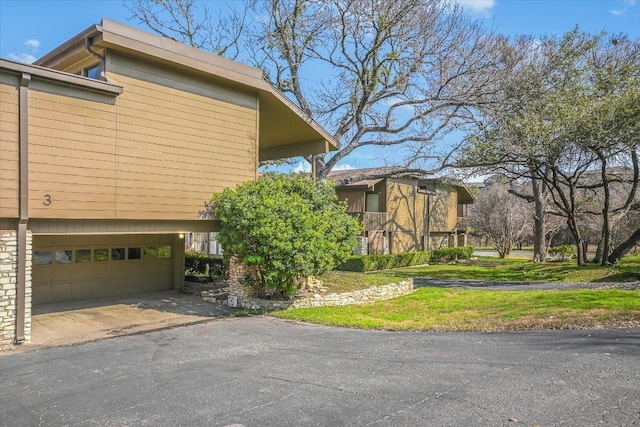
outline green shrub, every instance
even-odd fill
[[[403,254],[375,255],[353,256],[350,259],[336,267],[337,270],[363,272],[381,270],[424,264],[429,262],[431,254],[429,251],[416,252]]]
[[[253,182],[248,182],[214,195],[202,213],[205,218],[218,218],[221,224],[218,239],[226,254],[236,256],[255,273],[255,287],[262,287],[266,295],[273,291],[275,297],[287,298],[293,295],[307,276],[321,274],[332,269],[337,264],[347,259],[357,244],[356,236],[362,231],[361,223],[346,213],[346,203],[338,201],[335,189],[331,184],[315,180],[303,175],[281,175],[270,173]]]
[[[572,259],[576,256],[576,247],[569,245],[559,245],[561,246],[556,246],[549,249],[548,253],[552,256],[562,258],[560,259],[564,261]]]
[[[185,251],[185,276],[204,277],[209,277],[213,279],[219,279],[223,278],[224,272],[224,264],[222,259],[216,258],[210,258],[204,254],[192,251]]]
[[[474,249],[472,246],[461,246],[457,247],[447,247],[433,250],[432,255],[432,259],[436,261],[444,262],[451,261],[455,261],[461,259],[468,259],[472,256]]]

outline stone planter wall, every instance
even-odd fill
[[[273,301],[247,297],[238,295],[238,307],[246,309],[270,311],[309,307],[332,306],[348,305],[378,301],[394,298],[412,293],[414,291],[413,280],[408,278],[408,280],[383,286],[373,286],[366,289],[343,293],[333,293],[325,295],[316,294],[311,297],[298,298],[287,301]]]

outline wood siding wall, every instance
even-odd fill
[[[424,234],[425,204],[425,195],[417,192],[417,182],[412,180],[397,180],[387,180],[386,191],[387,195],[386,200],[387,224],[387,229],[390,233],[390,249],[392,253],[402,253],[422,250],[423,245],[422,238]]]
[[[365,211],[365,191],[362,189],[355,189],[351,190],[347,189],[340,189],[336,191],[337,195],[339,201],[347,201],[347,212],[352,213],[361,213]]]
[[[439,190],[437,195],[431,196],[431,220],[430,224],[431,232],[453,232],[456,227],[458,214],[457,191],[451,191]]]
[[[124,55],[109,54],[108,76],[111,82],[123,86],[124,90],[112,104],[78,96],[67,96],[43,90],[30,90],[29,102],[30,120],[29,150],[30,162],[30,218],[94,219],[152,219],[195,220],[212,193],[256,178],[257,154],[257,99],[255,95],[235,92],[227,88],[154,66]]]
[[[1,73],[0,78],[0,218],[16,218],[20,215],[18,211],[19,181],[19,81],[17,77]]]

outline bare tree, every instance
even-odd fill
[[[485,235],[498,252],[500,258],[508,257],[514,246],[528,229],[531,229],[531,218],[530,209],[526,201],[521,198],[510,193],[512,185],[504,180],[494,179],[487,182],[487,186],[480,192],[470,212],[470,223],[475,229],[477,234]]]
[[[229,6],[223,11],[217,9],[212,11],[205,2],[198,2],[194,0],[126,0],[124,4],[132,14],[132,18],[144,24],[152,30],[163,36],[212,53],[234,59],[240,54],[243,34],[247,26],[248,8],[239,9]]]
[[[225,45],[238,46],[237,33],[243,37],[244,60],[262,68],[272,83],[295,100],[305,113],[323,125],[342,146],[337,152],[316,157],[317,175],[322,178],[344,158],[362,147],[374,146],[385,147],[385,153],[394,159],[396,175],[411,170],[434,171],[449,164],[456,147],[439,143],[449,132],[473,124],[477,110],[497,88],[493,79],[493,37],[488,35],[451,0],[386,0],[265,0],[247,4],[251,19],[235,21],[252,24],[231,32]],[[196,0],[128,0],[133,16],[157,32],[218,53],[226,53],[201,41],[212,40],[217,28],[206,23],[208,18],[197,14]]]

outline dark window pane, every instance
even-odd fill
[[[125,258],[125,249],[123,248],[112,248],[111,253],[111,260],[113,261],[124,260]]]
[[[130,247],[132,248],[128,248],[128,258],[129,260],[140,259],[141,257],[141,248],[139,247]]]
[[[91,250],[89,249],[82,249],[80,250],[76,250],[75,253],[75,262],[78,263],[86,263],[91,262]]]

